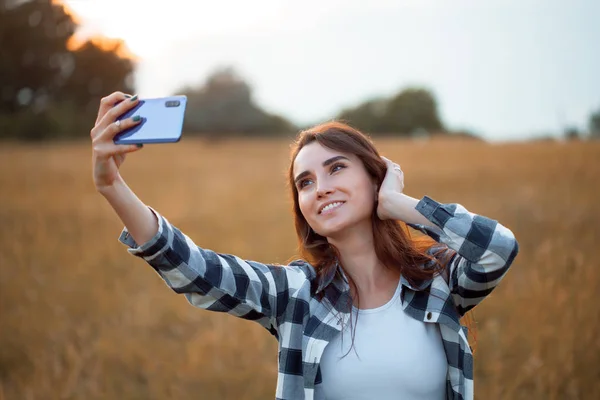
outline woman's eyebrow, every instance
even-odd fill
[[[349,161],[350,161],[348,158],[340,155],[331,158],[323,162],[322,164],[324,167],[329,165],[341,159],[343,159]]]
[[[295,184],[297,184],[299,180],[300,180],[306,176],[310,174],[309,171],[305,171],[301,173],[294,179]]]
[[[329,159],[326,160],[321,164],[325,167],[339,160],[343,159],[349,161],[350,161],[347,157],[339,155],[340,156],[335,156]],[[294,182],[296,183],[301,179],[310,174],[310,172],[308,171],[304,171],[295,177]]]

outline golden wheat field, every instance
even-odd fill
[[[91,177],[91,148],[88,142],[34,145],[0,144],[0,399],[273,399],[277,364],[276,340],[257,324],[193,308],[184,298],[173,293],[143,260],[133,257],[117,239],[123,226],[106,201],[95,192]],[[439,139],[427,142],[387,139],[375,139],[383,155],[403,165],[407,194],[417,198],[426,194],[441,202],[459,202],[469,210],[498,220],[515,232],[521,251],[503,283],[473,312],[477,323],[475,381],[476,399],[600,399],[600,142],[487,144],[475,141]],[[127,183],[147,205],[154,207],[201,246],[263,262],[284,263],[297,253],[285,176],[290,141],[282,140],[208,142],[185,137],[179,144],[151,145],[129,156],[121,171]]]

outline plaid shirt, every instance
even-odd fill
[[[352,303],[349,293],[349,287],[341,268],[312,286],[316,276],[314,268],[304,260],[297,260],[286,266],[265,264],[241,259],[237,256],[218,253],[196,246],[194,242],[149,206],[159,220],[159,227],[155,237],[139,247],[124,228],[118,240],[129,247],[128,252],[145,260],[176,293],[183,294],[193,306],[212,311],[224,312],[259,323],[278,339],[278,372],[276,399],[323,399],[322,380],[319,366],[324,349],[348,321]],[[447,359],[446,395],[448,399],[473,399],[473,357],[468,342],[466,329],[458,322],[461,316],[480,302],[493,290],[508,270],[518,251],[518,244],[510,230],[491,219],[471,213],[459,204],[441,204],[426,196],[417,204],[417,210],[436,226],[411,225],[457,253],[452,258],[445,276],[439,275],[415,288],[402,277],[403,295],[401,299],[404,311],[412,317],[425,323],[438,323]]]

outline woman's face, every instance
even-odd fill
[[[370,222],[376,196],[376,185],[368,174],[362,162],[355,155],[338,152],[325,147],[317,142],[312,142],[301,149],[294,161],[293,168],[294,183],[298,192],[298,201],[300,209],[305,219],[315,232],[322,236],[330,238],[346,229],[366,221]]]

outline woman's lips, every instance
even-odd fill
[[[338,209],[345,204],[345,202],[339,201],[328,204],[318,213],[321,215],[327,215],[332,213]]]

